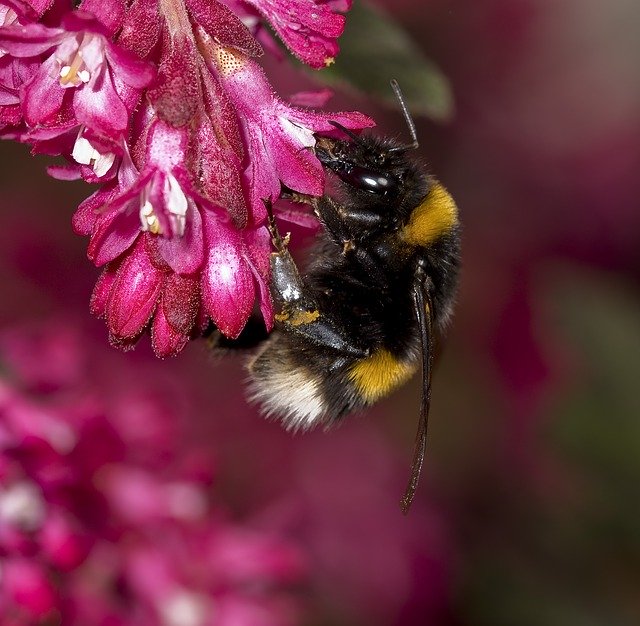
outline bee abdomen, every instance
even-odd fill
[[[287,338],[275,332],[255,357],[250,360],[248,367],[251,376],[248,391],[250,401],[258,404],[265,417],[281,419],[286,428],[292,430],[308,430],[319,424],[327,421],[327,405],[323,388],[323,378],[309,367],[303,365],[287,344]]]

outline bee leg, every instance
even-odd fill
[[[307,310],[312,311],[318,308],[314,302],[305,297],[305,287],[295,262],[288,250],[289,232],[284,238],[280,235],[274,217],[270,200],[264,200],[268,215],[268,226],[276,252],[272,252],[270,258],[271,275],[270,288],[271,294],[277,308],[294,308],[301,311]]]
[[[414,498],[422,469],[426,450],[428,423],[431,399],[431,384],[434,354],[434,332],[433,327],[434,313],[432,297],[433,283],[426,273],[423,265],[419,265],[415,268],[413,289],[414,307],[420,330],[422,365],[422,396],[420,414],[416,436],[410,478],[400,504],[403,513],[407,514]]]
[[[354,210],[344,205],[339,205],[332,199],[326,196],[319,199],[315,210],[329,233],[336,242],[342,243],[346,240],[354,240],[357,233],[374,231],[385,223],[383,217],[378,211]]]
[[[315,208],[315,212],[325,227],[326,231],[333,241],[340,246],[346,251],[352,249],[355,245],[354,241],[355,237],[353,232],[342,218],[340,213],[341,209],[336,202],[327,196],[325,196],[319,199]]]
[[[342,248],[343,254],[352,258],[375,280],[380,281],[387,279],[379,264],[363,246],[359,246],[354,232],[361,228],[370,228],[380,223],[383,219],[375,213],[363,213],[360,219],[351,219],[348,210],[338,205],[330,197],[324,197],[318,200],[316,211],[325,226],[326,231],[334,242]]]
[[[270,202],[265,201],[269,220],[269,227],[274,245],[277,251],[271,254],[270,262],[271,268],[270,292],[279,312],[275,315],[276,324],[284,331],[310,340],[317,345],[333,349],[344,355],[359,357],[368,356],[368,350],[355,345],[351,337],[320,311],[317,301],[310,289],[306,286],[288,249],[288,235],[283,238],[277,229]]]
[[[370,356],[370,349],[366,346],[357,344],[351,335],[347,333],[343,327],[338,325],[331,319],[317,310],[312,312],[286,311],[282,314],[287,319],[279,319],[279,328],[283,331],[306,340],[317,346],[330,349],[338,356],[361,359]]]

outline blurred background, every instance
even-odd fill
[[[49,376],[62,370],[67,354],[46,344],[63,329],[92,363],[104,363],[86,374],[105,394],[126,371],[137,387],[157,398],[169,395],[187,435],[216,466],[209,494],[228,520],[285,538],[299,549],[307,565],[293,592],[301,605],[294,622],[314,626],[510,625],[525,626],[619,626],[640,624],[640,289],[640,72],[640,4],[635,0],[389,0],[383,5],[448,79],[455,108],[446,122],[416,118],[422,153],[459,203],[464,224],[463,271],[456,317],[435,374],[427,459],[414,508],[406,519],[397,506],[408,475],[420,397],[417,379],[364,415],[352,418],[333,431],[290,436],[244,403],[242,361],[212,359],[201,342],[193,342],[176,359],[155,360],[145,338],[133,352],[121,353],[109,347],[103,322],[90,318],[87,304],[98,272],[85,258],[86,241],[72,234],[69,218],[88,190],[84,186],[50,180],[24,145],[1,144],[0,317],[3,338],[31,336],[28,353]],[[362,95],[341,93],[328,108],[353,107],[377,118],[380,133],[407,136],[398,107],[386,108]],[[200,626],[200,622],[179,620],[169,626]]]

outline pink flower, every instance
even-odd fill
[[[201,84],[208,87],[207,98],[193,111],[187,94],[160,91],[154,95],[162,105],[158,114],[150,107],[141,109],[140,118],[145,121],[131,155],[122,157],[118,177],[82,204],[73,219],[77,232],[91,237],[87,256],[99,266],[108,264],[94,292],[91,311],[107,320],[112,344],[130,347],[148,326],[156,355],[165,356],[177,353],[210,320],[228,337],[238,337],[251,313],[257,296],[268,329],[273,321],[268,285],[270,238],[264,225],[265,211],[263,198],[278,198],[282,184],[300,193],[321,195],[324,183],[324,172],[312,149],[315,144],[314,131],[333,131],[332,119],[354,129],[371,123],[361,114],[316,114],[287,106],[272,92],[261,70],[249,57],[219,46],[199,26],[198,37],[211,53],[200,68]],[[246,125],[242,143],[234,118],[215,110],[214,99],[234,108]],[[242,153],[246,152],[251,166],[241,172]],[[226,155],[226,168],[211,167]],[[225,70],[228,57],[239,70]],[[194,122],[183,125],[185,110]],[[233,143],[223,145],[222,138],[231,137]]]
[[[34,9],[18,0],[8,0],[0,35],[0,124],[5,120],[6,132],[31,145],[33,152],[65,156],[69,164],[49,166],[49,174],[62,180],[82,179],[102,186],[80,205],[74,217],[74,230],[89,237],[88,258],[104,270],[91,299],[91,310],[106,320],[112,344],[130,348],[148,330],[157,356],[174,355],[211,323],[232,339],[240,334],[257,302],[268,330],[274,322],[269,289],[270,240],[265,224],[265,199],[278,200],[283,189],[320,197],[324,190],[324,171],[314,152],[316,133],[336,132],[334,121],[357,131],[374,123],[359,113],[317,113],[287,105],[275,93],[255,60],[263,50],[242,18],[258,9],[299,56],[316,67],[337,51],[335,41],[345,21],[333,11],[347,9],[339,3],[305,0],[254,2],[252,6],[208,0],[135,0],[127,6],[122,0],[84,0],[76,11],[44,0]]]
[[[56,118],[68,100],[76,122],[85,126],[100,135],[117,140],[127,128],[132,110],[136,103],[126,102],[127,98],[119,93],[116,85],[121,83],[134,90],[140,90],[149,85],[154,75],[152,67],[112,44],[108,38],[110,34],[106,27],[92,16],[80,11],[66,14],[59,29],[34,23],[23,26],[10,26],[0,30],[0,48],[17,58],[30,59],[44,55],[45,59],[31,79],[22,85],[21,102],[28,126],[55,125]]]
[[[0,129],[9,126],[18,126],[22,120],[22,112],[19,91],[21,86],[30,79],[37,70],[38,64],[37,60],[15,58],[8,54],[6,50],[0,46]],[[0,34],[6,29],[14,25],[24,25],[36,19],[36,14],[29,5],[18,0],[6,0],[0,4]]]
[[[245,0],[254,6],[269,22],[286,45],[300,60],[316,69],[330,65],[339,51],[337,41],[344,29],[345,17],[335,11],[344,12],[350,8],[351,0]]]
[[[139,174],[130,160],[125,159],[120,170],[120,179],[97,193],[80,207],[74,219],[77,231],[91,235],[89,256],[98,265],[109,264],[97,285],[92,302],[93,313],[106,317],[113,344],[130,345],[149,323],[154,349],[159,356],[175,354],[204,322],[205,315],[229,336],[238,336],[250,314],[257,292],[260,296],[264,319],[271,320],[271,304],[268,296],[267,277],[270,240],[265,227],[237,230],[226,211],[203,198],[192,186],[189,173],[184,166],[188,138],[186,129],[174,129],[156,118],[146,134],[147,144],[143,169]]]
[[[210,501],[212,468],[178,425],[181,417],[174,409],[176,399],[162,386],[151,394],[140,389],[138,377],[145,375],[139,365],[128,371],[115,370],[102,352],[90,350],[88,338],[67,327],[52,326],[43,331],[26,333],[18,330],[0,335],[0,360],[21,388],[39,388],[43,368],[29,356],[37,349],[50,368],[55,368],[61,345],[49,339],[58,329],[69,341],[71,367],[52,389],[25,394],[0,381],[0,553],[3,562],[0,583],[0,610],[3,616],[14,616],[19,625],[45,622],[132,626],[167,624],[235,624],[238,616],[247,616],[251,623],[278,626],[292,625],[299,611],[298,603],[285,586],[303,581],[307,562],[298,547],[276,533],[253,530],[249,525],[229,522],[221,506]],[[53,423],[70,433],[63,449],[49,446]]]
[[[370,118],[358,113],[316,113],[288,106],[274,94],[262,69],[251,58],[211,43],[213,53],[210,60],[226,92],[245,122],[245,138],[250,164],[245,173],[250,192],[254,219],[261,221],[265,216],[263,199],[280,197],[281,183],[291,190],[304,194],[317,196],[322,195],[324,187],[324,171],[313,151],[316,142],[315,133],[335,132],[334,120],[349,129],[360,129],[372,126]]]

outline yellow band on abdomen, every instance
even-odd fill
[[[387,350],[381,349],[369,357],[361,360],[351,367],[348,373],[348,377],[366,402],[372,403],[387,395],[395,388],[402,385],[410,378],[417,368],[417,364],[402,362],[397,359]]]

